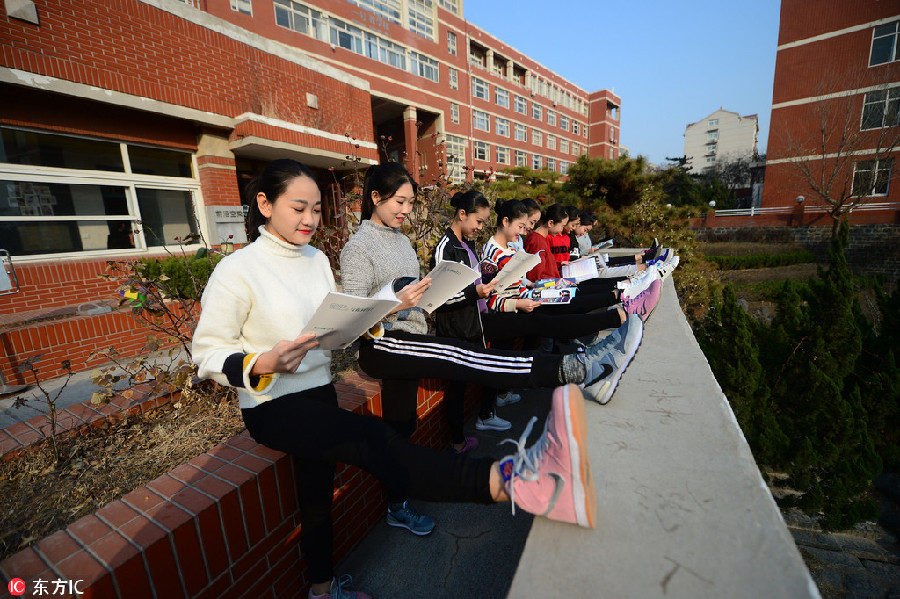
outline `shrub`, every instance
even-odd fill
[[[706,256],[707,260],[717,265],[721,270],[735,270],[757,268],[766,268],[816,262],[815,254],[808,251],[799,251],[783,254],[758,254],[738,256]]]

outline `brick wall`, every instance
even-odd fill
[[[36,579],[80,581],[81,597],[142,599],[195,597],[199,598],[246,597],[277,599],[304,596],[309,583],[304,557],[299,546],[299,519],[295,497],[293,471],[289,456],[256,444],[245,432],[182,465],[0,563],[0,571],[6,582],[15,577],[25,580],[31,593]],[[335,479],[335,562],[347,554],[384,515],[387,499],[379,482],[355,467],[341,467]],[[438,381],[422,381],[419,393],[419,426],[414,438],[415,443],[442,448],[449,438],[442,411],[435,409],[443,397]],[[353,374],[336,384],[342,407],[359,413],[381,415],[380,393],[377,381]],[[474,394],[467,394],[467,408],[474,406]]]

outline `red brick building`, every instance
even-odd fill
[[[21,360],[42,352],[45,376],[67,357],[77,371],[87,366],[87,355],[113,335],[122,347],[139,347],[144,335],[124,313],[97,315],[71,310],[85,302],[112,297],[114,285],[97,278],[107,260],[147,256],[182,250],[173,240],[198,232],[213,247],[228,239],[245,241],[240,186],[273,157],[293,157],[314,168],[322,182],[338,182],[357,156],[363,168],[388,156],[402,161],[426,183],[444,169],[456,182],[516,164],[562,172],[581,155],[618,157],[620,98],[606,90],[590,94],[463,19],[461,0],[185,0],[41,1],[22,1],[0,7],[0,247],[12,254],[22,291],[0,297],[0,372],[8,382],[21,381],[16,369]],[[33,322],[49,312],[57,320]]]
[[[900,130],[898,115],[900,103],[900,7],[897,2],[866,0],[855,2],[819,2],[812,4],[799,0],[782,0],[769,138],[767,148],[766,179],[762,207],[796,210],[800,195],[808,224],[825,224],[830,221],[815,188],[824,189],[831,180],[830,195],[838,198],[843,189],[862,202],[851,215],[852,224],[899,222],[900,214],[900,187],[897,183]],[[811,185],[801,167],[806,165],[815,185]]]

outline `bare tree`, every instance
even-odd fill
[[[832,237],[836,236],[840,220],[874,195],[886,193],[895,169],[892,155],[900,146],[900,121],[897,116],[900,103],[900,85],[887,83],[874,86],[865,84],[860,77],[843,78],[837,85],[835,77],[825,77],[832,85],[823,85],[817,101],[811,106],[806,118],[800,122],[800,132],[786,139],[787,164],[806,185],[813,199],[825,206],[832,219]],[[850,87],[847,91],[831,91]]]

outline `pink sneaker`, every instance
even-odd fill
[[[578,388],[571,384],[556,388],[553,394],[552,405],[542,436],[534,445],[526,450],[524,445],[536,419],[532,418],[519,440],[506,440],[518,445],[518,452],[502,460],[500,465],[507,491],[513,503],[513,514],[516,506],[530,513],[556,520],[593,528],[596,517],[596,502],[587,449],[587,431],[584,409],[584,400]]]
[[[658,278],[649,285],[647,289],[632,299],[627,299],[622,302],[623,308],[627,314],[637,314],[645,323],[656,306],[659,300],[662,283]]]

